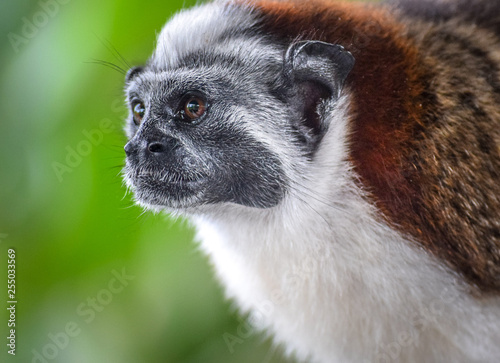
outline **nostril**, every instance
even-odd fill
[[[180,145],[177,139],[173,138],[167,138],[160,141],[156,141],[148,143],[147,150],[151,153],[156,153],[154,154],[163,153],[168,153],[172,152],[177,149]]]
[[[165,148],[163,144],[158,142],[153,142],[148,145],[148,150],[152,153],[161,153],[165,151]]]

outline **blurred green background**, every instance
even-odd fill
[[[116,54],[115,49],[131,64],[141,64],[153,50],[156,35],[169,17],[181,7],[194,5],[194,1],[2,0],[0,6],[0,287],[0,331],[2,338],[0,362],[126,363],[185,362],[285,362],[262,335],[248,335],[248,328],[235,312],[230,302],[226,302],[206,260],[197,250],[192,230],[186,223],[170,221],[166,215],[154,216],[136,207],[122,185],[120,171],[124,158],[122,124],[126,110],[123,104],[123,75],[114,70],[91,62],[100,60],[127,67]],[[10,247],[16,250],[16,357],[8,355],[7,252]],[[231,350],[224,338],[231,342]]]

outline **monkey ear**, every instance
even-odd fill
[[[306,142],[311,143],[316,143],[326,130],[328,125],[324,124],[318,113],[318,107],[323,100],[337,100],[340,96],[342,88],[347,77],[354,66],[355,60],[351,53],[344,49],[341,45],[331,44],[319,41],[302,41],[292,44],[287,50],[284,60],[283,71],[289,100],[297,112],[301,113],[302,121],[301,125],[297,125],[302,132]]]

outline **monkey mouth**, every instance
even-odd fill
[[[144,206],[152,208],[182,208],[195,206],[201,203],[208,177],[200,172],[184,172],[125,167],[125,181],[133,192],[138,203]]]

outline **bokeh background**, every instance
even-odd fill
[[[167,19],[180,8],[194,5],[192,0],[145,1],[131,0],[2,0],[0,4],[0,324],[0,362],[121,363],[215,362],[286,362],[264,336],[250,333],[213,277],[210,266],[193,241],[193,230],[183,221],[174,222],[164,215],[155,216],[136,207],[122,185],[120,173],[124,158],[122,124],[126,110],[123,104],[123,73],[97,63],[110,62],[124,69],[130,64],[142,64],[153,50],[156,36]],[[16,357],[7,354],[8,319],[7,300],[7,250],[15,248],[17,272],[16,311]]]

